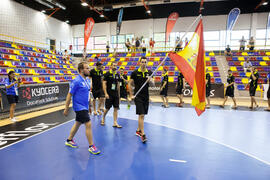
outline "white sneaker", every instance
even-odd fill
[[[15,117],[11,119],[11,118],[9,119],[13,122],[16,122],[17,120]]]

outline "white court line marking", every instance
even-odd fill
[[[21,140],[15,142],[1,148],[0,149],[1,150],[13,145],[26,140],[30,138],[34,137],[41,134],[53,129],[55,129],[55,128],[68,123],[76,119],[73,119],[68,121],[53,127],[38,133],[33,135]]]
[[[198,134],[193,133],[182,129],[179,129],[165,125],[158,123],[151,122],[147,121],[144,121],[147,123],[156,125],[165,127],[179,131],[195,136],[198,136],[199,137],[215,143],[219,144],[228,148],[239,152],[243,154],[259,161],[265,164],[270,166],[270,162],[266,161],[255,156],[249,153],[243,151],[239,149],[226,144],[222,143],[210,138],[202,136]],[[125,119],[137,121],[137,120],[126,118]]]
[[[186,162],[188,161],[182,160],[170,159],[168,160],[172,162],[187,163]]]

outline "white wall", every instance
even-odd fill
[[[133,34],[139,37],[143,35],[145,37],[150,37],[153,33],[158,32],[165,32],[166,18],[162,18],[160,19],[133,20],[131,21],[123,21],[121,29],[121,34]],[[253,13],[257,15],[252,18],[252,14],[241,14],[238,19],[237,23],[235,25],[234,30],[243,30],[250,29],[251,31],[252,26],[252,22],[256,21],[256,28],[265,28],[267,19],[268,13]],[[227,15],[217,15],[213,16],[203,16],[204,28],[205,31],[222,30],[226,30]],[[109,36],[111,35],[115,35],[116,27],[116,22],[110,22],[106,23],[95,23],[91,36],[100,36],[105,35]],[[182,32],[186,31],[187,27],[197,18],[195,17],[180,17],[174,27],[173,32]],[[73,37],[83,37],[83,25],[72,25],[73,33]],[[192,31],[196,28],[194,27]],[[110,28],[109,30],[106,28]],[[107,25],[110,24],[110,26]]]
[[[60,43],[67,46],[71,44],[72,40],[72,30],[71,26],[54,18],[50,18],[47,20],[45,20],[47,16],[40,12],[27,7],[15,2],[11,0],[1,0],[0,17],[0,34],[18,37],[23,39],[35,41],[47,44],[46,43],[46,38],[56,39],[56,44],[58,51],[60,48]],[[15,40],[15,41],[27,44],[34,45],[34,43],[22,40]],[[0,39],[5,40],[11,40],[13,39],[0,35]],[[37,43],[37,46],[43,47],[47,45]]]

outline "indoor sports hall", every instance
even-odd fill
[[[176,179],[183,180],[270,180],[270,174],[270,15],[270,1],[266,0],[105,0],[1,0],[0,17],[0,180],[84,180],[88,179],[105,180],[110,179],[137,180],[141,179],[150,180]]]

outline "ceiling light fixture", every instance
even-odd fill
[[[104,15],[102,14],[99,15],[101,16],[99,17],[104,18]]]
[[[147,10],[147,13],[150,14],[152,12],[149,10]]]
[[[68,24],[69,22],[69,20],[64,21]]]
[[[261,5],[265,5],[264,6],[268,4],[268,2],[265,2]]]
[[[44,10],[40,11],[43,13],[46,13],[46,11]]]
[[[81,3],[82,6],[87,6],[89,5],[85,2]]]

